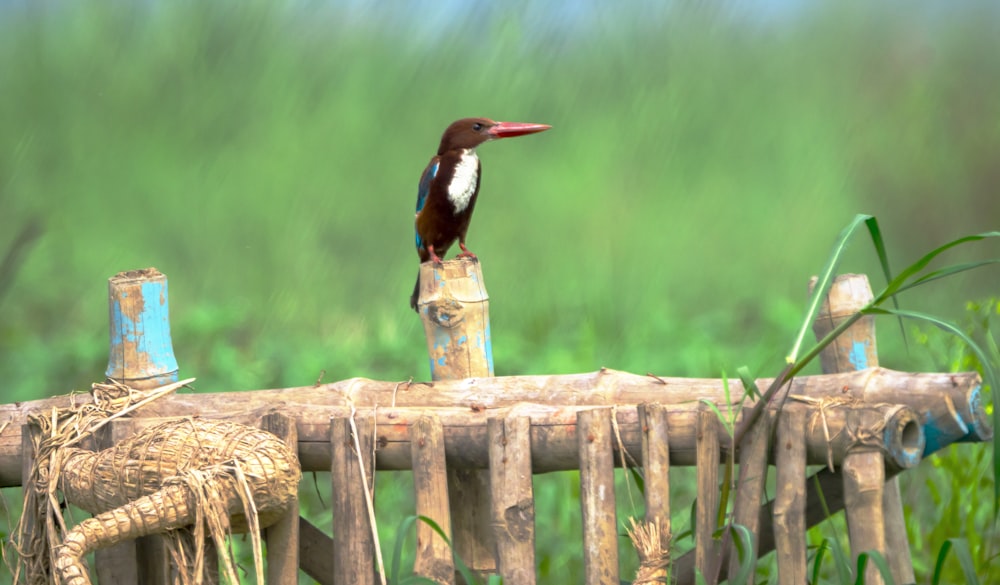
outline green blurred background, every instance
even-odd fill
[[[417,180],[448,122],[467,115],[552,124],[547,134],[482,147],[484,182],[468,245],[481,257],[490,294],[496,372],[500,375],[589,371],[604,366],[644,373],[715,377],[747,364],[759,376],[778,372],[803,312],[807,279],[822,267],[836,234],[858,212],[878,216],[896,267],[957,236],[1000,228],[1000,5],[990,0],[961,2],[814,3],[792,0],[689,3],[522,2],[146,1],[0,1],[0,255],[32,224],[40,233],[0,283],[0,375],[5,403],[85,389],[103,377],[107,348],[106,279],[117,271],[154,266],[169,276],[174,342],[182,377],[195,376],[199,392],[307,385],[356,376],[396,380],[429,377],[422,328],[406,304],[417,268],[412,222]],[[985,449],[964,446],[908,475],[905,491],[919,575],[946,537],[971,536],[980,567],[988,567],[1000,544],[969,501],[988,497]],[[562,541],[539,534],[540,573],[577,581],[582,567],[577,533],[579,510],[571,474],[539,478],[539,525],[569,535]],[[994,270],[948,280],[901,300],[905,306],[968,322],[967,302],[998,294]],[[919,332],[907,352],[893,323],[885,322],[880,339],[882,365],[907,371],[961,367],[960,349]],[[879,273],[870,245],[858,241],[844,264],[845,271]],[[398,474],[381,483],[382,501],[406,510],[408,478]],[[989,245],[955,253],[956,262],[998,255]],[[398,517],[388,516],[381,526],[390,544]],[[693,497],[692,486],[678,480],[678,499]]]

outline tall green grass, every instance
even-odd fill
[[[416,267],[411,225],[417,178],[448,122],[469,115],[550,123],[555,129],[539,137],[483,146],[484,187],[468,243],[483,261],[492,303],[495,360],[498,374],[581,372],[606,366],[642,372],[714,377],[745,363],[758,372],[781,362],[804,306],[806,283],[843,223],[859,211],[879,216],[895,266],[956,235],[997,229],[1000,218],[995,153],[1000,151],[1000,44],[997,9],[983,0],[944,10],[931,2],[805,7],[770,20],[724,5],[662,8],[646,2],[612,10],[595,3],[574,14],[523,2],[463,9],[455,21],[431,5],[412,10],[339,3],[174,1],[122,3],[84,1],[2,5],[0,18],[0,255],[23,225],[37,217],[45,230],[0,301],[0,369],[4,402],[78,390],[101,378],[107,353],[104,279],[120,270],[156,266],[170,277],[175,347],[183,376],[198,376],[197,388],[214,391],[311,384],[324,369],[326,379],[428,377],[422,331],[406,302]],[[571,536],[539,545],[543,575],[580,576],[580,554],[564,544],[575,541],[572,476],[538,477],[539,519]],[[911,491],[913,522],[952,538],[982,527],[982,514],[945,494],[939,506]],[[995,273],[928,286],[908,307],[958,317],[966,300],[996,294]],[[882,327],[880,362],[889,367],[930,370],[949,366],[919,344],[907,355],[896,331]],[[843,266],[875,274],[880,269],[866,251],[848,251]],[[949,484],[964,462],[945,472],[926,464],[927,482]],[[914,557],[933,566],[933,556],[915,545]]]

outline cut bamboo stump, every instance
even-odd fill
[[[420,289],[417,309],[424,326],[430,360],[432,381],[453,380],[493,376],[493,361],[489,317],[489,299],[479,261],[474,259],[457,259],[438,264],[427,262],[420,267]],[[448,467],[448,479],[455,552],[478,577],[483,580],[497,571],[496,546],[490,515],[491,506],[488,470]]]
[[[516,583],[520,585],[532,585],[536,582],[535,565],[535,511],[533,495],[530,442],[530,419],[522,416],[510,416],[505,418],[491,418],[488,422],[488,431],[490,439],[490,478],[493,526],[497,545],[497,559],[500,575],[506,583]]]
[[[879,365],[875,332],[874,316],[869,315],[861,318],[821,353],[823,372],[828,374],[861,370]],[[897,477],[888,478],[883,495],[883,507],[885,526],[885,543],[888,554],[887,560],[896,583],[915,583],[915,577],[907,537],[902,501]],[[841,323],[872,301],[873,296],[867,276],[863,274],[846,274],[837,277],[833,283],[814,325],[814,329],[817,339],[821,339]],[[814,278],[810,283],[810,293],[816,283]]]
[[[374,542],[367,502],[373,497],[374,465],[372,459],[374,419],[370,416],[356,418],[357,435],[351,428],[351,419],[347,417],[331,418],[331,471],[333,507],[333,584],[338,585],[375,585]],[[356,449],[360,445],[360,456]]]
[[[440,420],[435,416],[421,416],[410,428],[414,484],[417,515],[427,517],[435,521],[452,542],[452,535],[443,434]],[[417,546],[414,572],[442,584],[454,584],[455,572],[451,548],[433,529],[422,521],[417,521]]]
[[[611,409],[592,409],[579,412],[577,416],[577,433],[581,489],[580,498],[582,512],[585,580],[585,585],[605,585],[618,582],[618,545],[617,522],[614,482],[614,459],[612,441]]]
[[[109,361],[106,373],[107,377],[137,389],[149,389],[178,381],[178,367],[171,341],[166,277],[153,267],[147,269],[122,272],[109,279],[109,317],[110,336]]]

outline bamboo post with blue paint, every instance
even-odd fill
[[[884,479],[883,470],[859,470],[859,462],[874,458],[871,454],[846,457],[844,467],[846,487],[853,488],[858,474],[875,473],[876,477],[869,482],[882,491],[880,516],[867,526],[881,529],[881,535],[875,531],[866,539],[871,543],[883,546],[895,580],[899,583],[912,583],[915,579],[907,538],[901,496],[897,478]],[[858,320],[821,353],[822,370],[827,374],[855,371],[879,366],[875,333],[874,315],[867,315]],[[867,276],[863,274],[846,274],[837,276],[833,282],[814,325],[816,339],[821,339],[835,327],[870,303],[874,299]],[[855,512],[847,505],[847,517],[878,511],[872,509]],[[880,579],[870,567],[868,572],[873,578]],[[815,277],[810,283],[810,293],[815,285]],[[848,489],[848,497],[852,496],[852,489]],[[879,477],[885,482],[883,490]],[[852,541],[852,549],[859,545]],[[855,556],[862,551],[854,550]]]
[[[430,262],[421,263],[417,309],[424,326],[429,354],[431,379],[435,381],[493,377],[494,373],[489,317],[489,301],[479,260],[472,258],[457,258],[438,264]],[[448,488],[455,553],[483,580],[497,571],[496,542],[492,524],[489,469],[461,469],[448,466]]]
[[[418,311],[424,326],[430,360],[430,373],[433,381],[493,376],[493,361],[489,317],[489,297],[486,290],[480,263],[476,260],[463,258],[436,264],[428,261],[420,266],[420,288]]]
[[[120,272],[109,280],[110,346],[106,377],[137,389],[155,388],[178,380],[178,365],[173,350],[170,331],[167,278],[155,268]]]

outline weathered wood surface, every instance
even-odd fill
[[[638,412],[641,435],[642,461],[645,488],[644,493],[646,509],[645,520],[650,523],[658,523],[660,530],[660,545],[662,550],[669,551],[671,536],[669,474],[670,459],[669,452],[669,426],[667,412],[663,404],[647,403],[639,406]]]
[[[614,480],[614,456],[612,441],[611,409],[602,408],[582,411],[578,414],[577,436],[580,462],[580,499],[582,514],[584,557],[584,584],[589,585],[604,585],[618,582],[618,534]]]
[[[356,419],[355,424],[358,430],[357,440],[361,453],[361,464],[356,451],[355,435],[351,428],[351,419],[347,417],[331,419],[331,444],[332,452],[331,473],[333,520],[333,584],[338,585],[375,585],[374,543],[367,501],[372,495],[371,491],[366,498],[365,485],[371,490],[373,484],[373,470],[372,459],[374,420],[371,416]],[[362,466],[364,470],[364,481],[362,475]],[[324,551],[328,556],[331,551]]]
[[[413,476],[417,514],[434,520],[450,540],[452,535],[443,435],[441,421],[435,416],[419,417],[410,429],[413,439],[411,445],[413,465]],[[417,543],[414,573],[444,584],[454,583],[455,572],[451,548],[431,527],[422,521],[417,521]]]
[[[535,565],[535,514],[530,446],[530,420],[525,417],[489,418],[488,427],[490,442],[490,475],[492,520],[497,550],[498,574],[508,583],[531,585],[536,582]]]
[[[767,478],[769,456],[773,455],[770,449],[774,419],[769,411],[764,411],[761,415],[748,435],[749,446],[740,452],[738,480],[734,497],[733,522],[746,528],[751,536],[751,550],[745,551],[745,555],[753,555],[756,560],[759,547],[757,536],[759,529],[759,511]],[[738,570],[740,561],[735,542],[729,537],[731,546],[729,574],[735,574]],[[749,585],[753,585],[755,576],[752,571],[748,578]]]
[[[862,449],[850,452],[844,463],[842,471],[844,483],[844,499],[850,543],[855,567],[859,555],[864,552],[876,551],[886,556],[885,526],[883,508],[883,497],[885,478],[885,472],[881,452],[873,449]],[[880,585],[884,582],[874,563],[869,561],[866,567],[864,583],[874,585]]]
[[[506,377],[412,384],[353,379],[320,386],[215,394],[188,393],[168,395],[135,412],[138,417],[195,416],[222,418],[253,424],[261,413],[274,409],[296,413],[299,439],[299,457],[305,471],[326,471],[330,465],[329,418],[349,415],[352,404],[363,414],[375,407],[379,439],[377,469],[410,469],[409,425],[431,408],[442,421],[449,466],[485,469],[488,465],[487,418],[515,413],[532,419],[532,461],[534,473],[579,468],[575,435],[577,411],[597,406],[619,404],[618,421],[626,448],[637,457],[641,450],[641,436],[636,409],[626,407],[646,402],[662,402],[668,410],[671,464],[694,465],[697,407],[693,395],[725,405],[721,379],[659,378],[606,370],[590,374]],[[924,455],[958,441],[984,441],[992,437],[981,395],[981,381],[978,374],[903,373],[877,367],[859,372],[795,378],[789,395],[815,399],[814,408],[834,400],[913,405],[928,439]],[[0,426],[9,421],[0,434],[0,488],[20,484],[21,460],[21,426],[29,413],[91,400],[89,395],[78,395],[0,405]],[[733,397],[743,393],[738,380],[729,381]],[[757,383],[765,388],[771,381],[763,378]],[[825,444],[813,446],[813,451],[825,451]]]
[[[720,456],[720,444],[717,430],[720,425],[715,413],[702,404],[698,413],[697,456],[697,493],[695,527],[695,566],[708,583],[715,583],[719,558],[719,543],[714,534],[718,526],[718,517],[720,494],[719,476]]]
[[[806,525],[805,513],[806,505],[806,450],[801,438],[805,434],[806,422],[805,412],[799,409],[792,409],[779,415],[775,445],[776,477],[773,524],[778,568],[778,585],[801,585],[807,582],[806,572],[807,568]]]
[[[298,582],[299,562],[299,504],[297,496],[290,503],[284,514],[273,524],[265,528],[263,536],[266,543],[267,583],[294,584]],[[294,419],[284,413],[272,412],[262,417],[259,427],[273,434],[283,440],[285,444],[294,449],[297,442],[297,429]]]

